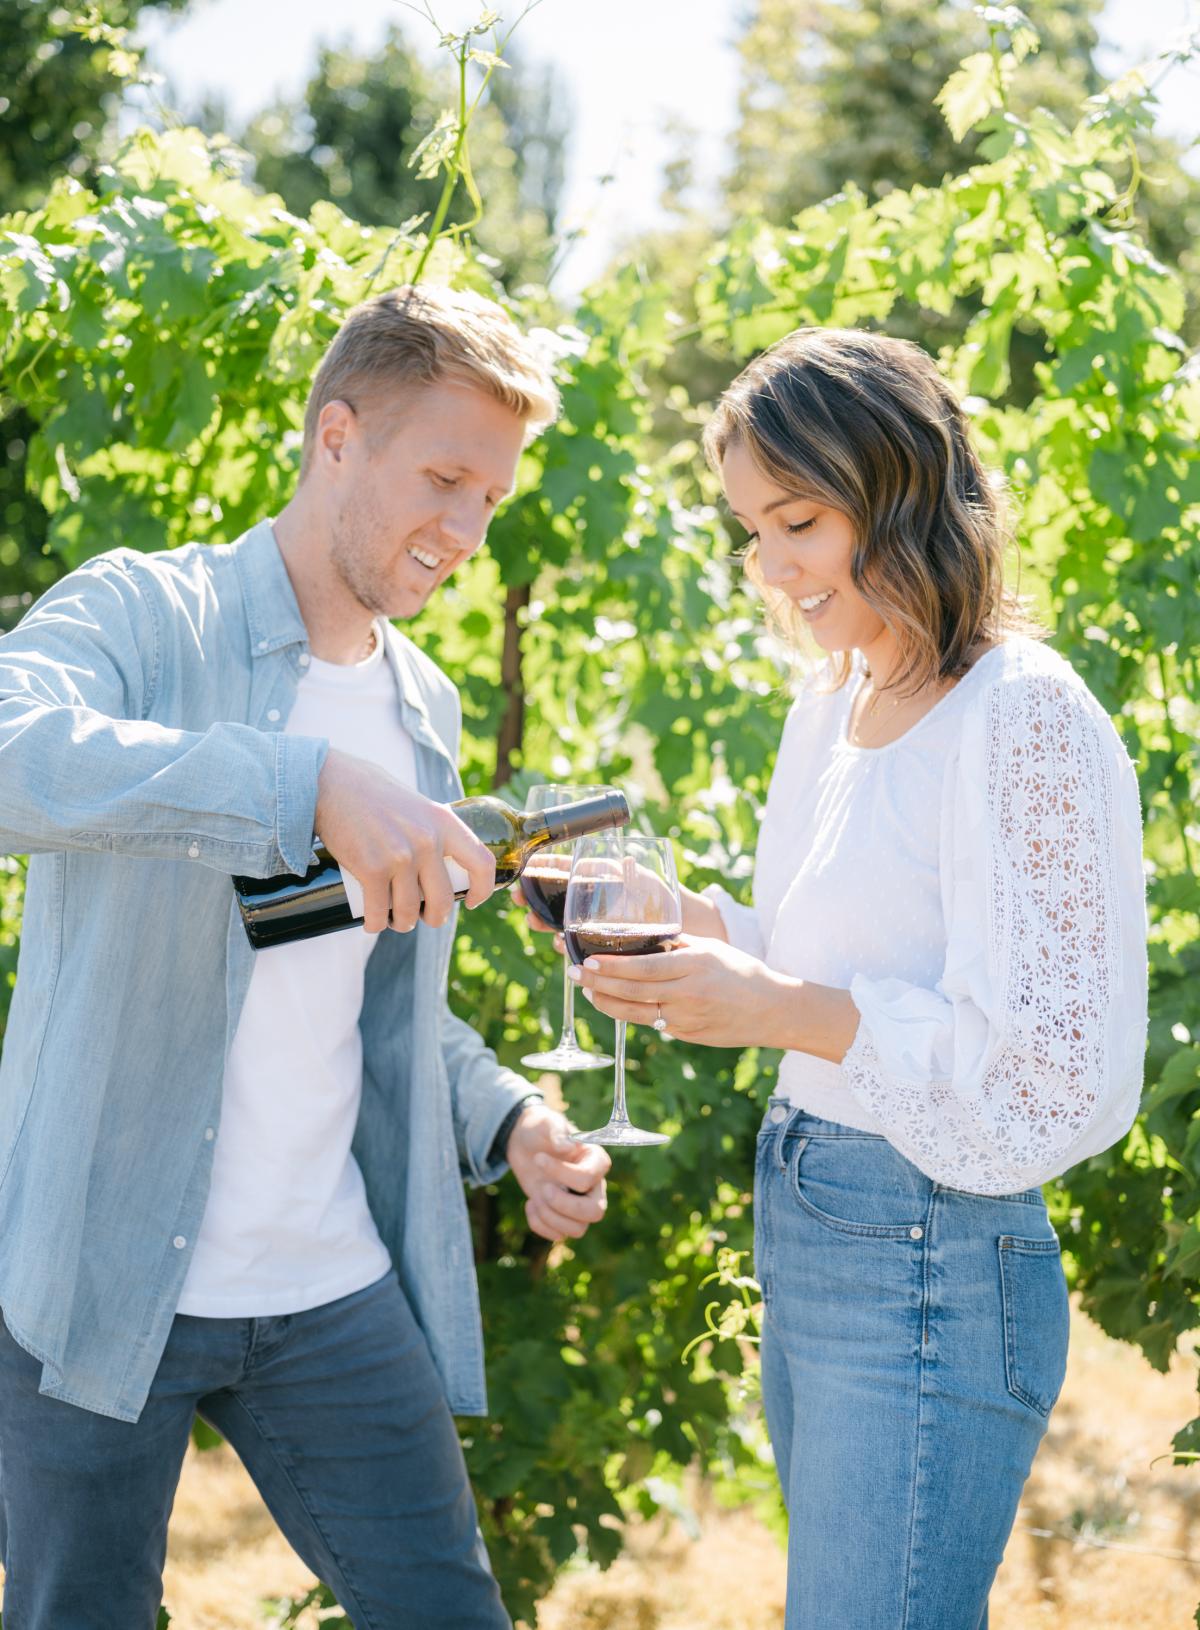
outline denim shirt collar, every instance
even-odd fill
[[[273,518],[267,518],[253,526],[234,546],[234,556],[244,597],[252,656],[257,660],[293,646],[309,649],[308,633],[273,528]],[[413,738],[455,768],[453,755],[433,725],[404,639],[389,622],[385,622],[386,654],[396,682],[403,726]]]
[[[243,594],[252,656],[258,659],[298,643],[307,648],[308,636],[288,573],[274,533],[272,518],[267,518],[252,527],[232,548]]]

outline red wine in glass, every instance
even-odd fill
[[[592,923],[574,924],[564,931],[564,940],[570,960],[578,967],[590,955],[621,955],[640,956],[662,951],[670,940],[681,932],[681,923],[665,927],[643,924]]]
[[[591,956],[637,957],[668,953],[667,946],[682,930],[682,906],[670,841],[629,831],[583,838],[575,846],[566,902],[564,942],[570,961],[578,966]],[[606,1126],[577,1136],[580,1141],[620,1147],[645,1146],[669,1142],[669,1135],[640,1129],[629,1121],[626,1104],[625,1061],[626,1023],[616,1021],[615,1070],[612,1114]]]
[[[569,868],[554,869],[535,863],[526,868],[521,878],[521,888],[529,907],[546,926],[559,931],[563,930]]]

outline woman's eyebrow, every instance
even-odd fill
[[[810,495],[801,493],[791,493],[783,496],[771,502],[764,507],[763,514],[769,514],[775,510],[787,504],[795,502],[817,502]],[[745,524],[744,516],[730,506],[730,514],[737,519]]]

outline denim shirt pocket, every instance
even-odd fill
[[[1024,1239],[1004,1234],[997,1240],[1003,1307],[1006,1380],[1010,1394],[1045,1419],[1057,1400],[1066,1374],[1069,1304],[1058,1239]]]

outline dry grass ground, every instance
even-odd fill
[[[1023,1497],[1016,1526],[991,1597],[990,1630],[1192,1630],[1200,1589],[1200,1470],[1151,1463],[1196,1408],[1196,1362],[1191,1352],[1177,1354],[1169,1375],[1159,1376],[1132,1349],[1108,1339],[1082,1315],[1074,1311],[1068,1378]],[[606,1576],[591,1572],[564,1576],[544,1607],[541,1630],[783,1630],[784,1559],[773,1539],[746,1513],[704,1512],[704,1537],[696,1545],[656,1524],[636,1530],[627,1554]]]
[[[1195,1407],[1195,1360],[1190,1352],[1178,1355],[1168,1376],[1158,1376],[1133,1351],[1109,1340],[1076,1313],[1067,1383],[1029,1484],[994,1594],[990,1630],[1190,1630],[1200,1591],[1200,1469],[1175,1469],[1166,1461],[1151,1465]],[[542,1609],[542,1630],[782,1630],[783,1558],[774,1540],[746,1513],[701,1509],[702,1540],[691,1543],[676,1526],[644,1525],[633,1530],[627,1555],[606,1574],[584,1569],[566,1573]],[[302,1592],[312,1576],[289,1550],[234,1456],[223,1450],[189,1455],[172,1519],[165,1593],[176,1630],[263,1630],[261,1598]]]

